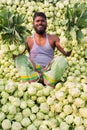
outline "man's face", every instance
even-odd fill
[[[47,27],[47,24],[46,19],[40,16],[37,16],[33,22],[33,26],[36,32],[37,33],[41,35],[44,34]]]

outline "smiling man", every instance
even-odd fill
[[[29,57],[25,56],[26,55],[21,55],[15,58],[16,67],[17,67],[20,74],[22,80],[27,81],[30,83],[33,82],[42,80],[45,85],[55,86],[55,85],[59,80],[60,82],[61,77],[62,77],[65,70],[67,66],[67,64],[66,60],[64,56],[56,56],[55,58],[54,54],[55,46],[63,55],[68,56],[70,56],[71,52],[72,51],[67,52],[61,47],[60,43],[60,39],[55,35],[46,33],[47,26],[47,22],[46,15],[42,12],[35,12],[34,16],[33,17],[33,25],[35,32],[32,36],[27,37],[27,42],[26,40],[27,46],[27,48],[29,52]]]

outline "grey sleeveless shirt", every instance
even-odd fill
[[[30,52],[30,59],[36,64],[38,64],[42,66],[43,67],[44,67],[49,64],[51,60],[52,60],[54,56],[54,52],[53,49],[49,43],[48,39],[48,35],[46,35],[46,42],[43,46],[39,46],[36,42],[33,34],[34,43],[32,48]]]

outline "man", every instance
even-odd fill
[[[62,54],[66,56],[70,56],[71,52],[72,51],[67,52],[61,47],[59,38],[55,35],[47,34],[46,32],[47,24],[46,15],[42,12],[36,12],[33,17],[33,25],[35,32],[36,33],[32,36],[27,38],[27,45],[29,52],[29,59],[27,56],[23,55],[21,55],[15,58],[15,62],[16,66],[17,67],[20,74],[22,80],[27,81],[30,83],[33,82],[38,81],[42,78],[44,84],[46,85],[55,86],[55,85],[59,80],[60,82],[61,77],[62,77],[65,70],[67,66],[67,63],[64,57],[62,56],[58,56],[54,57],[54,51],[56,46],[57,48]]]

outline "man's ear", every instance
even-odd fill
[[[32,23],[32,24],[34,28],[34,20]]]
[[[48,26],[47,21],[46,23],[46,29]]]

